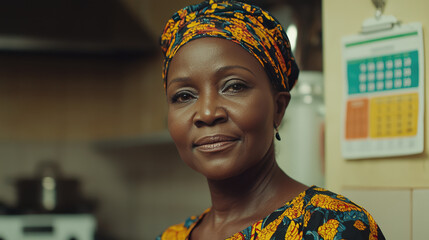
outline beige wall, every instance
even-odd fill
[[[350,161],[344,160],[341,154],[340,130],[341,122],[341,112],[343,108],[343,87],[341,53],[341,38],[346,35],[356,34],[360,31],[362,21],[368,17],[372,17],[375,11],[370,0],[363,1],[349,0],[323,0],[323,9],[324,73],[325,80],[326,125],[326,181],[327,187],[335,191],[339,191],[347,187],[386,187],[390,188],[403,187],[429,187],[429,158],[426,151],[416,156],[406,156],[393,158],[369,159]],[[415,22],[421,22],[423,26],[423,32],[428,32],[429,16],[427,12],[429,5],[428,0],[388,0],[385,10],[385,15],[393,15],[404,23]],[[429,69],[429,48],[425,45],[425,77]],[[425,131],[426,149],[429,145],[427,141],[427,124],[428,120],[426,110],[425,114],[426,127]],[[426,109],[428,104],[426,96]]]
[[[347,160],[342,157],[341,150],[341,120],[344,98],[343,94],[344,84],[342,65],[341,39],[343,36],[356,34],[360,31],[363,20],[373,16],[375,11],[370,0],[363,1],[349,0],[323,0],[322,14],[323,18],[324,66],[326,116],[326,187],[336,192],[342,193],[365,208],[370,212],[381,227],[386,239],[397,240],[407,239],[414,240],[426,238],[427,227],[419,223],[427,221],[423,218],[429,214],[429,210],[426,206],[429,198],[429,158],[427,154],[428,145],[427,109],[424,113],[425,130],[425,151],[419,155],[372,159]],[[423,27],[423,35],[428,31],[429,19],[427,12],[429,5],[428,0],[388,0],[385,10],[385,15],[393,15],[403,23],[416,22],[421,22]],[[425,78],[429,69],[429,48],[425,45]],[[428,98],[425,97],[425,110],[428,105]]]

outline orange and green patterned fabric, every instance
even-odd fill
[[[230,0],[208,0],[198,4],[188,6],[176,12],[167,23],[161,37],[160,41],[161,49],[164,55],[163,76],[165,86],[170,62],[181,46],[192,40],[205,37],[214,37],[226,39],[236,43],[241,46],[257,59],[264,68],[274,88],[280,91],[290,91],[298,78],[299,70],[292,52],[289,40],[284,30],[278,21],[267,12],[256,6]]]
[[[366,210],[340,195],[331,192],[324,189],[313,186],[305,191],[295,198],[263,219],[226,239],[229,240],[277,240],[281,239],[290,240],[338,240],[343,239],[366,240],[380,240],[385,239],[379,227],[373,218]],[[156,240],[184,240],[188,239],[193,229],[210,209],[208,209],[203,214],[198,217],[190,217],[184,223],[172,226],[163,232]]]

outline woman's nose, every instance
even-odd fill
[[[196,109],[197,107],[194,117],[194,123],[197,127],[208,126],[212,126],[226,121],[228,117],[227,112],[216,97],[207,97],[202,96],[197,100]]]

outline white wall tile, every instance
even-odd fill
[[[411,205],[411,189],[344,189],[341,193],[359,205],[363,207],[368,211],[369,211],[379,225],[386,239],[393,240],[402,240],[411,239],[411,218],[412,214]]]
[[[413,189],[412,202],[413,211],[412,220],[412,240],[418,240],[429,239],[428,235],[427,230],[429,226],[429,221],[428,223],[427,217],[429,214],[429,189]]]

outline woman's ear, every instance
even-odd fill
[[[276,126],[279,126],[282,120],[291,97],[289,92],[277,92],[275,95],[274,103],[275,103],[274,122]]]

